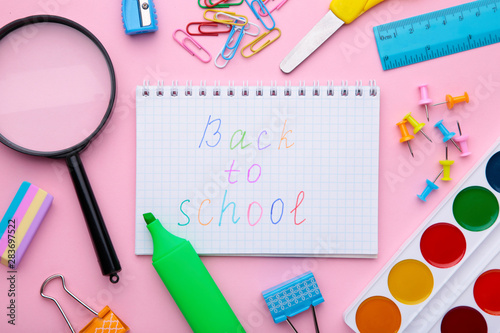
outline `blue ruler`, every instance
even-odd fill
[[[374,33],[382,65],[384,70],[392,69],[456,53],[496,43],[500,42],[500,0],[479,0],[473,2],[405,19],[374,27]]]

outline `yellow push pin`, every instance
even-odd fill
[[[400,140],[401,144],[403,142],[407,142],[412,157],[414,157],[414,155],[409,141],[415,137],[411,135],[410,135],[406,126],[407,121],[405,120],[401,120],[403,121],[399,122],[396,124],[399,128],[401,132],[402,137]]]
[[[450,95],[446,95],[446,101],[444,102],[439,103],[432,105],[435,106],[447,103],[448,110],[453,108],[455,104],[463,102],[469,103],[469,97],[466,91],[463,96],[460,96],[454,97]]]
[[[443,176],[442,180],[445,181],[449,181],[453,179],[450,177],[450,173],[451,165],[454,164],[454,161],[450,160],[448,160],[448,144],[446,141],[446,160],[442,160],[438,162],[443,166]]]
[[[411,112],[406,115],[405,116],[403,119],[406,120],[413,126],[414,130],[414,134],[418,133],[419,132],[423,135],[432,143],[432,141],[425,133],[422,129],[425,125],[424,123],[418,123],[418,122],[415,118],[411,116]]]

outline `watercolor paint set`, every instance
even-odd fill
[[[422,225],[399,250],[346,311],[344,315],[345,322],[356,332],[366,333],[391,332],[485,332],[500,331],[500,252],[498,224],[500,192],[500,139],[492,148],[450,193]],[[461,324],[465,317],[473,324],[475,320],[483,324],[472,330]]]
[[[500,251],[473,280],[461,295],[455,301],[443,317],[442,320],[437,322],[429,332],[433,333],[442,332],[460,332],[466,329],[470,332],[479,333],[498,332],[500,327]]]

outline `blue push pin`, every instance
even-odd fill
[[[288,317],[294,316],[312,307],[315,328],[315,332],[320,333],[316,316],[315,306],[325,301],[324,300],[318,286],[314,276],[311,271],[305,273],[275,286],[262,292],[265,301],[269,309],[275,323],[279,323],[285,321],[289,324],[295,333],[298,333]]]
[[[423,201],[426,202],[426,199],[429,194],[434,190],[438,189],[439,188],[435,183],[440,176],[443,172],[443,170],[441,170],[441,171],[437,176],[433,182],[427,179],[426,180],[427,185],[422,194],[416,196],[419,198]]]
[[[462,152],[462,151],[454,140],[452,139],[455,134],[454,132],[449,132],[442,122],[444,121],[442,120],[440,120],[433,126],[436,127],[440,130],[443,135],[443,141],[444,143],[450,140],[459,151]]]

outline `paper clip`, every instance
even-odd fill
[[[221,33],[229,33],[231,29],[230,25],[219,23],[202,21],[204,22],[193,22],[189,23],[186,27],[186,32],[190,35],[195,36],[193,35],[213,36],[217,36]],[[212,30],[208,31],[209,29],[206,31],[202,30],[202,27],[217,27],[220,25],[226,26],[227,30]],[[192,32],[188,29],[193,25],[198,25],[198,32]]]
[[[282,0],[280,3],[271,9],[270,10],[268,7],[269,13],[271,13],[276,10],[280,9],[288,0]],[[260,9],[259,8],[259,12],[261,16],[267,16],[267,14],[265,13]],[[263,2],[266,6],[266,8],[269,1],[275,1],[273,0],[264,0]]]
[[[248,22],[248,18],[244,16],[238,16],[229,14],[225,12],[219,12],[214,15],[215,20],[216,19],[219,20],[225,20],[223,19],[222,19],[218,16],[227,17],[233,20],[234,23],[238,23],[239,24],[232,24],[234,25],[241,26],[238,21],[242,21],[245,22],[245,26],[244,24],[245,27]]]
[[[245,16],[241,15],[236,15],[236,13],[232,12],[221,11],[221,10],[220,10],[209,9],[205,10],[204,15],[203,15],[206,20],[218,23],[240,26],[244,26],[247,24],[248,20],[249,19]],[[205,15],[209,12],[214,12],[213,18],[209,18]],[[221,19],[218,17],[219,15],[228,17],[231,19]]]
[[[233,26],[228,38],[221,53],[222,58],[225,60],[230,60],[234,57],[244,35],[244,28],[236,27],[238,26]],[[239,31],[239,34],[235,40],[234,36],[237,31]],[[226,55],[226,51],[230,51],[228,55]],[[234,39],[234,44],[233,42]],[[230,44],[233,43],[232,45]]]
[[[260,32],[260,27],[256,24],[249,22],[248,23],[244,28],[244,30],[243,32],[248,35],[251,36],[255,37],[259,36]],[[248,32],[251,28],[251,26],[254,26],[257,30],[257,32],[256,33]]]
[[[211,3],[213,2],[210,0],[204,0],[205,4],[206,7],[211,8],[215,7],[220,4],[227,2],[229,0],[220,0],[215,3]]]
[[[229,60],[225,60],[226,59],[222,58],[222,53],[225,48],[225,44],[222,50],[221,50],[215,58],[214,62],[215,66],[221,69],[225,67],[228,64]],[[221,58],[226,62],[222,65],[219,65],[218,63],[218,59]]]
[[[235,2],[228,2],[231,0],[227,0],[218,4],[218,5],[211,6],[212,2],[212,0],[209,0],[210,5],[208,6],[202,5],[202,0],[198,0],[198,6],[204,9],[211,8],[228,8],[231,6],[237,6],[242,4],[244,0],[241,0],[239,3]]]
[[[252,11],[256,17],[263,25],[267,30],[271,30],[275,28],[275,22],[272,16],[265,5],[262,1],[263,0],[251,0],[251,3],[247,0],[245,0],[245,1]],[[264,16],[269,16],[272,22],[272,26],[270,27],[267,26],[262,17]],[[254,7],[254,3],[255,3],[259,6],[259,10],[258,10]],[[265,14],[264,15],[260,15],[259,11],[260,12]]]
[[[212,58],[211,54],[183,30],[181,29],[176,29],[172,35],[173,39],[177,42],[189,53],[197,58],[201,61],[205,63],[208,63]],[[186,40],[190,41],[192,43],[200,50],[201,50],[208,55],[208,59],[206,61],[197,54],[190,49],[186,44]],[[177,39],[175,34],[179,32],[182,32],[186,37],[183,38],[182,41]]]
[[[248,58],[258,53],[278,39],[281,35],[281,31],[277,28],[273,28],[273,29],[268,31],[264,33],[242,48],[241,53],[243,57]],[[259,43],[262,39],[273,32],[274,31],[278,31],[278,36],[273,39],[269,39],[264,42],[261,46],[254,50],[254,46]],[[251,54],[249,55],[245,55],[243,51],[247,48],[250,48]]]

